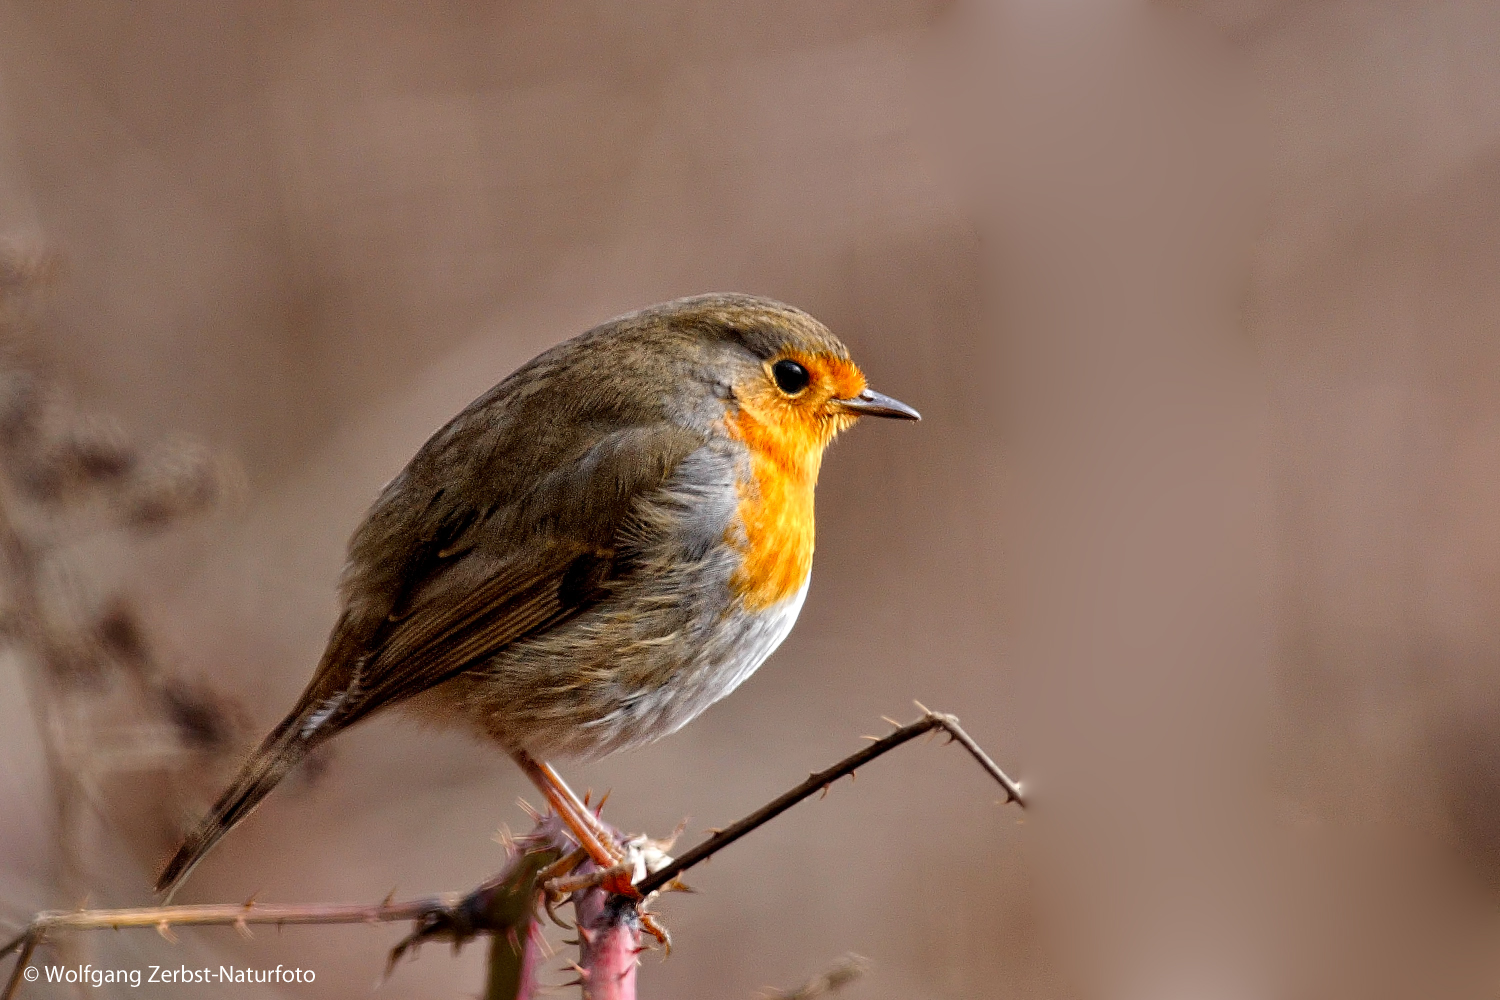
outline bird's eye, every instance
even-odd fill
[[[811,377],[806,368],[797,362],[790,360],[782,360],[775,363],[772,367],[772,375],[779,389],[789,395],[795,395],[801,392],[809,385]]]

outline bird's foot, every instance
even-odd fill
[[[556,906],[578,894],[597,889],[636,901],[641,929],[657,940],[666,952],[670,954],[671,940],[669,932],[654,915],[646,909],[647,901],[634,884],[671,863],[673,859],[666,852],[681,831],[681,825],[669,839],[657,840],[641,835],[623,838],[611,831],[607,843],[621,851],[622,860],[606,867],[591,864],[588,871],[577,870],[592,861],[591,855],[581,847],[538,873],[537,884],[542,892],[544,907],[552,920],[562,926],[569,926],[556,915]],[[667,887],[669,891],[691,891],[686,885],[674,879]]]
[[[643,898],[633,884],[634,867],[626,861],[604,869],[596,868],[580,873],[549,875],[550,869],[543,872],[538,881],[550,905],[554,906],[564,901],[576,892],[580,892],[595,888],[601,888],[607,892],[638,900]],[[583,862],[581,856],[575,864]]]
[[[547,912],[554,922],[567,926],[556,914],[555,906],[572,897],[576,906],[581,893],[599,890],[635,901],[641,928],[670,952],[670,934],[646,907],[649,902],[635,884],[673,861],[668,852],[687,824],[684,820],[669,837],[657,840],[641,835],[625,837],[598,816],[604,801],[591,808],[586,797],[580,800],[551,766],[519,751],[515,759],[532,779],[579,847],[542,871],[536,879]],[[663,887],[668,891],[693,891],[676,878]],[[587,862],[589,870],[579,871]]]
[[[636,900],[644,898],[634,884],[671,863],[673,859],[666,852],[676,838],[676,832],[670,839],[654,840],[643,835],[636,835],[623,840],[612,834],[606,842],[620,851],[620,859],[606,866],[595,865],[585,873],[576,871],[584,862],[594,860],[582,847],[542,871],[538,877],[538,883],[554,905],[576,892],[597,888]],[[677,891],[689,891],[685,885],[675,880],[668,888]]]
[[[655,938],[662,947],[665,955],[669,955],[671,950],[671,936],[667,929],[657,920],[655,915],[641,908],[637,914],[641,929]]]

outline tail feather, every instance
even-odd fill
[[[271,790],[301,761],[318,741],[317,734],[304,732],[305,712],[293,712],[262,743],[246,762],[233,782],[181,846],[164,869],[156,885],[156,892],[165,893],[167,902],[206,854],[232,829],[250,815]]]

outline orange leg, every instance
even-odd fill
[[[541,792],[549,804],[601,872],[618,870],[627,856],[615,841],[614,837],[549,764],[539,761],[522,751],[514,755],[516,761]],[[628,874],[610,880],[609,889],[617,893],[636,896]]]
[[[587,854],[598,870],[582,876],[568,876],[581,860],[578,854],[562,859],[554,867],[558,877],[546,877],[553,869],[543,873],[544,901],[555,922],[562,923],[552,911],[553,904],[576,889],[598,886],[609,892],[640,900],[641,896],[633,884],[628,855],[616,842],[615,836],[577,796],[551,766],[519,751],[514,755],[517,762],[545,797],[552,808],[580,844],[579,853]],[[670,935],[651,913],[647,912],[643,901],[637,910],[642,929],[660,941],[669,954],[671,949]],[[670,840],[662,848],[670,847]]]

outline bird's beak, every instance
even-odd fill
[[[872,416],[916,421],[921,419],[920,413],[913,408],[891,397],[867,388],[855,397],[833,400],[834,404],[844,411],[859,416]]]

